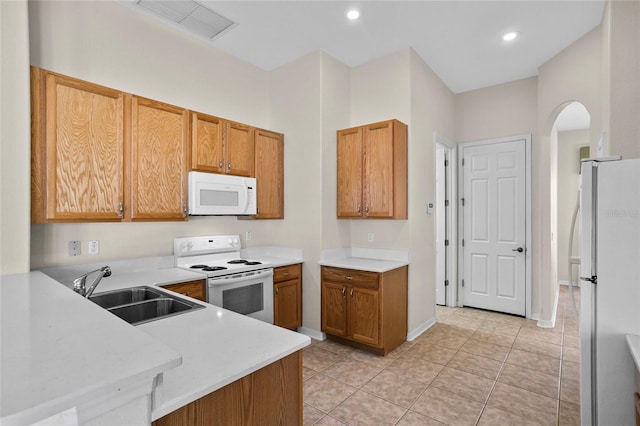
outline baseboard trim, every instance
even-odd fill
[[[416,328],[410,331],[407,335],[407,341],[412,341],[414,340],[431,327],[436,323],[436,322],[435,318],[434,318],[427,321]]]
[[[322,332],[311,328],[305,327],[299,327],[297,330],[298,333],[303,334],[317,340],[324,340],[326,339],[326,335]]]

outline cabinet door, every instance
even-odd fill
[[[191,139],[192,147],[191,151],[192,155],[191,170],[206,172],[221,173],[225,173],[224,162],[223,141],[222,137],[223,133],[223,123],[221,119],[208,115],[192,112],[191,117],[192,134]]]
[[[270,132],[259,129],[255,131],[255,177],[257,181],[257,213],[256,218],[261,219],[284,219],[284,142],[282,134]]]
[[[34,140],[34,188],[36,192],[33,209],[46,210],[45,214],[33,214],[34,219],[71,220],[118,220],[122,217],[123,187],[123,92],[33,68],[34,78],[45,76],[44,111],[42,106],[36,106],[33,111],[34,127],[34,138],[40,136],[40,140]],[[35,127],[44,122],[45,141]],[[41,99],[43,95],[34,93],[34,98]],[[41,84],[34,84],[34,89],[42,88]],[[47,155],[42,159],[44,151]]]
[[[379,346],[380,341],[379,336],[379,329],[380,325],[379,318],[379,291],[366,288],[352,287],[349,291],[349,332],[352,339],[357,342],[375,346]]]
[[[394,216],[394,170],[393,127],[392,122],[384,122],[366,126],[364,138],[364,189],[365,217],[389,218]]]
[[[286,328],[294,330],[301,325],[300,310],[301,303],[300,279],[294,279],[274,284],[274,324]]]
[[[186,179],[187,140],[188,130],[188,113],[185,109],[134,96],[131,105],[131,212],[131,219],[183,220],[187,218]]]
[[[228,174],[249,177],[253,175],[254,153],[254,141],[253,128],[238,123],[230,122],[225,123],[224,145],[226,164],[226,173]]]
[[[206,302],[206,289],[205,280],[195,280],[195,281],[166,285],[161,287],[184,295],[196,299]]]
[[[322,331],[334,335],[347,337],[347,311],[346,286],[336,284],[329,282],[322,282],[321,297],[321,309]]]
[[[363,170],[362,166],[363,156],[363,137],[362,128],[352,128],[338,131],[337,138],[337,216],[342,218],[353,217],[362,217],[363,208],[362,199],[362,190]]]

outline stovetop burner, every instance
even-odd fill
[[[227,262],[229,264],[249,264],[249,261],[245,259],[235,259]]]
[[[201,270],[205,271],[217,271],[226,270],[229,268],[222,266],[212,266],[210,267],[206,267]]]
[[[208,267],[208,265],[198,264],[196,265],[190,266],[191,269],[203,269]]]
[[[259,261],[248,261],[244,263],[246,264],[244,265],[259,265],[263,263]]]

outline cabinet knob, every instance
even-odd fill
[[[223,160],[219,160],[219,164],[218,165],[220,170],[224,169],[223,168]]]
[[[341,291],[343,298],[345,298],[345,296],[346,288],[343,287]]]
[[[354,278],[351,276],[343,276],[344,279],[348,280],[352,280]]]
[[[118,203],[118,217],[122,218],[123,216],[124,211],[123,206],[123,202],[121,201],[119,202]]]
[[[284,276],[288,276],[291,274],[288,272],[284,272],[283,274]]]
[[[357,213],[360,214],[361,212],[361,205],[359,204],[357,204]]]
[[[350,296],[352,300],[353,298],[353,288],[351,288],[350,292]]]
[[[188,208],[186,204],[183,204],[183,217],[187,217],[188,213]]]
[[[276,297],[279,293],[279,288],[276,287],[275,291],[276,295]]]
[[[232,163],[230,162],[228,162],[227,167],[227,171],[230,171],[231,169],[231,167]]]
[[[365,213],[368,217],[369,211],[368,202],[365,206]]]

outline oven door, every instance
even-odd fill
[[[273,324],[273,269],[263,269],[265,270],[253,271],[208,279],[208,302],[214,305]]]

